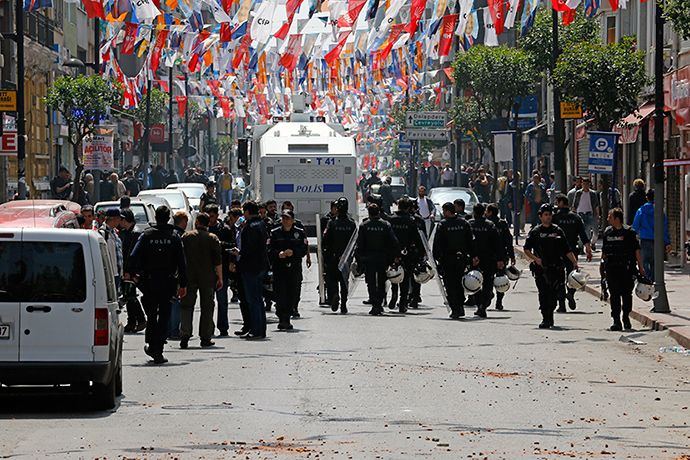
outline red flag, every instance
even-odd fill
[[[151,57],[150,63],[150,67],[151,71],[155,72],[159,65],[160,55],[163,47],[164,47],[167,37],[169,33],[169,30],[165,29],[160,31],[156,39],[155,43]]]
[[[211,90],[212,94],[216,97],[220,98],[221,97],[219,92],[220,82],[217,80],[208,80],[207,83]]]
[[[453,15],[448,15],[443,17],[443,21],[440,40],[439,45],[439,56],[448,56],[452,45],[453,39],[453,35],[458,18],[458,13]],[[502,26],[502,20],[501,22],[501,28]]]
[[[298,7],[299,7],[303,0],[288,0],[286,7],[287,11],[287,20],[274,36],[279,39],[285,39],[288,33],[296,11]]]
[[[121,49],[121,54],[132,54],[137,34],[138,28],[138,24],[134,23],[127,23],[126,26],[125,35]]]
[[[300,53],[302,34],[295,34],[290,36],[286,52],[280,59],[279,64],[283,66],[290,71],[294,70],[298,62],[298,58]]]
[[[339,32],[338,43],[328,54],[326,54],[324,58],[328,64],[330,64],[339,57],[341,52],[345,45],[347,38],[352,30],[350,29],[348,30]]]
[[[229,118],[231,114],[230,109],[229,102],[229,98],[225,96],[220,96],[219,98],[224,118]]]
[[[617,11],[619,7],[619,1],[617,0],[609,0],[609,2],[613,11]]]
[[[505,9],[504,0],[488,0],[488,5],[493,24],[495,29],[496,35],[500,35],[504,29],[504,13]],[[555,1],[562,1],[560,0],[552,0]]]
[[[98,17],[105,20],[105,15],[103,5],[101,0],[83,0],[83,6],[87,13],[88,18]]]
[[[336,25],[340,28],[352,27],[356,21],[361,11],[366,3],[366,0],[352,0],[349,5],[350,7],[349,11],[339,18]]]
[[[369,156],[365,156],[364,159],[363,169],[367,169],[369,165],[370,158]]]
[[[259,110],[259,111],[262,115],[267,116],[269,111],[268,109],[268,105],[266,97],[264,94],[256,94],[255,96]]]
[[[247,50],[252,40],[250,35],[248,32],[243,39],[240,45],[235,52],[232,63],[233,68],[238,68],[241,62],[246,50]]]
[[[157,82],[160,86],[163,91],[167,93],[169,91],[168,82],[163,80],[157,80]]]
[[[176,98],[178,105],[178,110],[180,118],[184,118],[186,106],[187,104],[187,97],[185,96],[176,96]]]
[[[566,12],[570,9],[566,4],[566,0],[552,0],[552,8],[557,11],[560,12]],[[617,5],[617,0],[610,0],[612,3],[615,1]]]
[[[388,56],[399,35],[400,35],[404,28],[406,24],[397,24],[392,26],[391,30],[391,34],[388,40],[386,47],[382,50],[381,55],[381,60],[385,60]]]
[[[410,21],[405,29],[405,32],[412,34],[416,31],[419,22],[424,12],[427,0],[412,0],[411,8],[410,10],[411,16]]]
[[[220,37],[219,41],[225,43],[231,42],[232,40],[232,25],[229,23],[221,23],[221,27],[219,35]]]
[[[573,21],[575,17],[576,9],[570,9],[562,15],[562,23],[565,27],[566,26],[570,25]]]

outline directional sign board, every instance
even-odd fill
[[[430,128],[444,128],[448,122],[448,116],[446,112],[408,112],[406,115],[406,127],[419,128],[425,127]]]
[[[409,141],[418,140],[443,140],[447,141],[450,139],[449,130],[419,129],[407,129],[405,133],[407,138]]]

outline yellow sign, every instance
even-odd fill
[[[17,102],[16,91],[0,91],[0,111],[13,112],[17,110]]]
[[[561,102],[561,119],[577,119],[582,118],[582,109],[580,103],[576,102]]]

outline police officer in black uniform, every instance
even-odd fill
[[[580,240],[585,247],[587,261],[591,261],[593,257],[589,238],[586,231],[582,220],[579,215],[572,211],[568,205],[568,197],[564,194],[558,194],[555,200],[557,208],[553,215],[552,222],[563,230],[575,257],[577,259],[579,244]],[[568,306],[573,311],[576,307],[574,296],[576,290],[572,288],[567,288],[564,282],[558,296],[559,306],[557,311],[562,313],[566,312],[565,303],[566,297],[568,300]],[[569,259],[565,259],[566,274],[572,271],[573,267]]]
[[[328,213],[324,215],[320,216],[320,224],[321,236],[322,238],[330,221],[337,216],[337,200],[332,200],[330,203],[330,209]],[[329,305],[328,301],[332,296],[327,289],[329,289],[328,284],[325,283],[324,287],[325,293],[326,304]],[[325,254],[323,251],[323,245],[322,248],[322,257],[325,262]],[[324,279],[326,270],[324,265]],[[333,311],[337,311],[337,309]]]
[[[474,314],[480,317],[486,317],[486,310],[491,303],[493,287],[493,281],[496,271],[504,268],[505,249],[499,232],[493,223],[485,218],[486,206],[482,203],[476,203],[473,208],[473,219],[469,221],[470,226],[475,239],[474,244],[476,247],[481,248],[481,257],[479,261],[479,268],[483,275],[483,282],[481,291],[475,295],[475,300],[477,304],[477,309]]]
[[[385,296],[386,271],[391,262],[398,262],[400,250],[398,241],[389,223],[380,217],[380,207],[373,202],[368,208],[369,219],[360,224],[355,255],[357,263],[365,267],[365,280],[367,284],[369,297],[372,307],[369,314],[374,315],[379,315],[383,313],[382,303]]]
[[[125,279],[135,279],[144,295],[142,299],[148,321],[145,336],[146,346],[144,350],[159,365],[168,361],[162,354],[167,335],[167,331],[173,297],[176,294],[183,298],[186,294],[187,278],[186,258],[180,238],[175,234],[173,225],[168,224],[171,210],[166,206],[161,206],[156,209],[156,224],[144,231],[131,254]]]
[[[123,266],[128,267],[130,255],[141,234],[136,228],[134,215],[131,209],[122,209],[121,213],[123,217],[118,235],[122,241],[123,261]],[[133,290],[128,297],[126,305],[127,315],[127,323],[124,329],[125,332],[138,332],[144,330],[147,324],[145,315],[136,293],[136,289],[133,285]]]
[[[455,214],[455,205],[449,201],[442,205],[443,218],[437,228],[433,246],[433,256],[439,267],[451,311],[450,318],[457,319],[465,315],[464,308],[465,297],[462,282],[462,278],[471,261],[472,265],[477,265],[479,261],[471,228],[467,220]]]
[[[356,223],[348,215],[349,204],[347,198],[341,197],[336,202],[336,216],[329,221],[324,231],[322,242],[325,269],[324,274],[326,284],[327,302],[335,313],[340,305],[341,314],[347,314],[347,298],[348,294],[347,287],[343,274],[338,268],[338,264],[344,253],[350,240],[356,229]]]
[[[574,270],[578,268],[578,263],[569,245],[565,234],[561,228],[556,225],[552,224],[553,208],[550,204],[543,204],[540,208],[538,213],[541,223],[531,229],[524,246],[525,255],[532,260],[530,266],[539,294],[539,303],[543,321],[539,324],[539,328],[551,328],[554,324],[553,314],[556,308],[558,292],[565,280],[564,261],[566,257],[572,262]]]
[[[629,317],[632,307],[632,301],[633,281],[636,275],[635,264],[637,264],[637,268],[642,276],[646,275],[643,265],[640,247],[635,230],[629,226],[623,224],[623,211],[619,207],[609,210],[608,219],[609,226],[604,231],[602,254],[602,258],[605,262],[606,271],[605,275],[607,279],[610,293],[611,313],[613,324],[609,330],[614,331],[619,331],[632,328]],[[621,307],[622,309],[622,325],[621,322]]]
[[[417,233],[419,233],[420,229],[425,238],[428,237],[426,230],[426,224],[424,219],[419,212],[418,200],[413,198],[409,198],[411,203],[409,213],[415,221],[417,228]],[[409,300],[409,307],[414,309],[418,308],[419,303],[421,303],[421,285],[412,276],[410,279],[411,292]],[[418,263],[421,262],[425,255],[425,249],[420,240],[420,246],[414,249],[413,259]],[[431,257],[431,253],[427,256]]]
[[[410,281],[412,277],[414,265],[417,260],[417,248],[422,246],[415,219],[409,213],[411,203],[408,198],[401,198],[398,202],[398,209],[390,216],[389,221],[399,243],[401,250],[401,263],[404,273],[403,281],[399,284],[393,285],[392,293],[392,297],[389,304],[389,309],[394,309],[397,299],[397,292],[399,289],[400,295],[399,311],[404,314],[407,310]]]
[[[293,210],[284,210],[281,214],[281,226],[272,230],[267,241],[269,259],[272,263],[273,275],[273,290],[276,302],[276,313],[279,319],[278,330],[289,330],[293,329],[290,319],[299,300],[299,295],[302,278],[302,259],[308,251],[308,241],[304,230],[294,225],[295,220]]]
[[[503,261],[504,267],[509,261],[513,266],[516,263],[515,254],[513,247],[512,238],[508,224],[506,220],[499,217],[499,205],[492,203],[487,205],[485,213],[486,219],[494,224],[498,230],[503,248],[503,252],[499,256],[499,260]],[[495,308],[498,310],[503,310],[503,299],[506,293],[500,292],[496,292],[496,304]]]

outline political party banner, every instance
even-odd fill
[[[114,168],[113,147],[113,140],[116,128],[115,126],[108,126],[102,125],[95,128],[95,132],[91,135],[86,137],[82,142],[82,149],[84,169],[101,170],[106,170]]]

